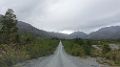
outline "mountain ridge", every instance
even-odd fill
[[[17,25],[18,29],[19,27],[19,32],[25,32],[32,33],[34,35],[43,37],[52,38],[67,39],[73,39],[77,38],[86,39],[120,39],[120,26],[115,26],[105,27],[98,30],[94,32],[92,32],[89,34],[87,34],[83,32],[77,31],[79,32],[74,32],[68,35],[68,34],[59,33],[53,32],[49,32],[42,30],[38,29],[27,23],[20,21],[19,21]]]
[[[120,26],[112,26],[108,27],[105,27],[98,30],[89,34],[88,37],[88,39],[120,39]]]

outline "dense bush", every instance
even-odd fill
[[[91,45],[89,41],[88,40],[84,40],[80,39],[81,40],[76,39],[78,40],[67,40],[63,41],[63,43],[65,47],[66,52],[67,52],[73,55],[77,56],[81,56],[90,55],[91,53]]]
[[[31,57],[32,58],[41,57],[39,56],[44,56],[48,55],[53,54],[53,53],[55,50],[58,44],[58,41],[56,40],[42,39],[39,40],[37,41],[38,40],[34,41],[36,42],[30,45],[26,45],[26,48],[28,52]]]
[[[63,41],[63,42],[66,52],[72,55],[77,56],[83,56],[81,57],[85,56],[85,49],[84,51],[83,47],[79,46],[81,45],[75,44],[74,43],[71,39],[71,41]]]

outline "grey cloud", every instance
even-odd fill
[[[43,29],[49,31],[66,31],[64,30],[78,31],[76,30],[82,31],[88,33],[92,31],[94,31],[102,27],[116,25],[120,25],[120,10],[119,8],[120,4],[120,0],[0,0],[0,7],[3,13],[7,8],[11,8],[14,9],[18,17],[18,19],[26,22],[31,24],[36,27],[40,29]]]

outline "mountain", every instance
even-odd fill
[[[75,32],[69,35],[70,39],[79,38],[86,39],[87,38],[87,34],[82,32]]]
[[[102,28],[99,30],[95,32],[93,32],[88,35],[88,39],[120,39],[120,26],[110,26],[112,27],[108,27]]]
[[[50,37],[48,32],[41,30],[38,29],[27,23],[20,21],[18,21],[17,26],[19,30],[18,31],[18,32],[23,33],[31,33],[33,35],[43,37]]]
[[[64,39],[68,38],[68,35],[60,33],[50,32],[49,32],[42,30],[38,29],[27,23],[20,21],[17,23],[18,30],[19,28],[18,32],[21,33],[31,33],[32,35],[39,36],[45,38],[59,38]]]

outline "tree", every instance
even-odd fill
[[[15,38],[19,38],[17,36],[17,32],[18,28],[16,26],[17,22],[16,15],[15,15],[13,10],[12,9],[8,9],[4,16],[3,15],[1,22],[0,20],[1,27],[2,25],[0,32],[0,37],[2,42],[5,43],[15,43],[17,39]]]

